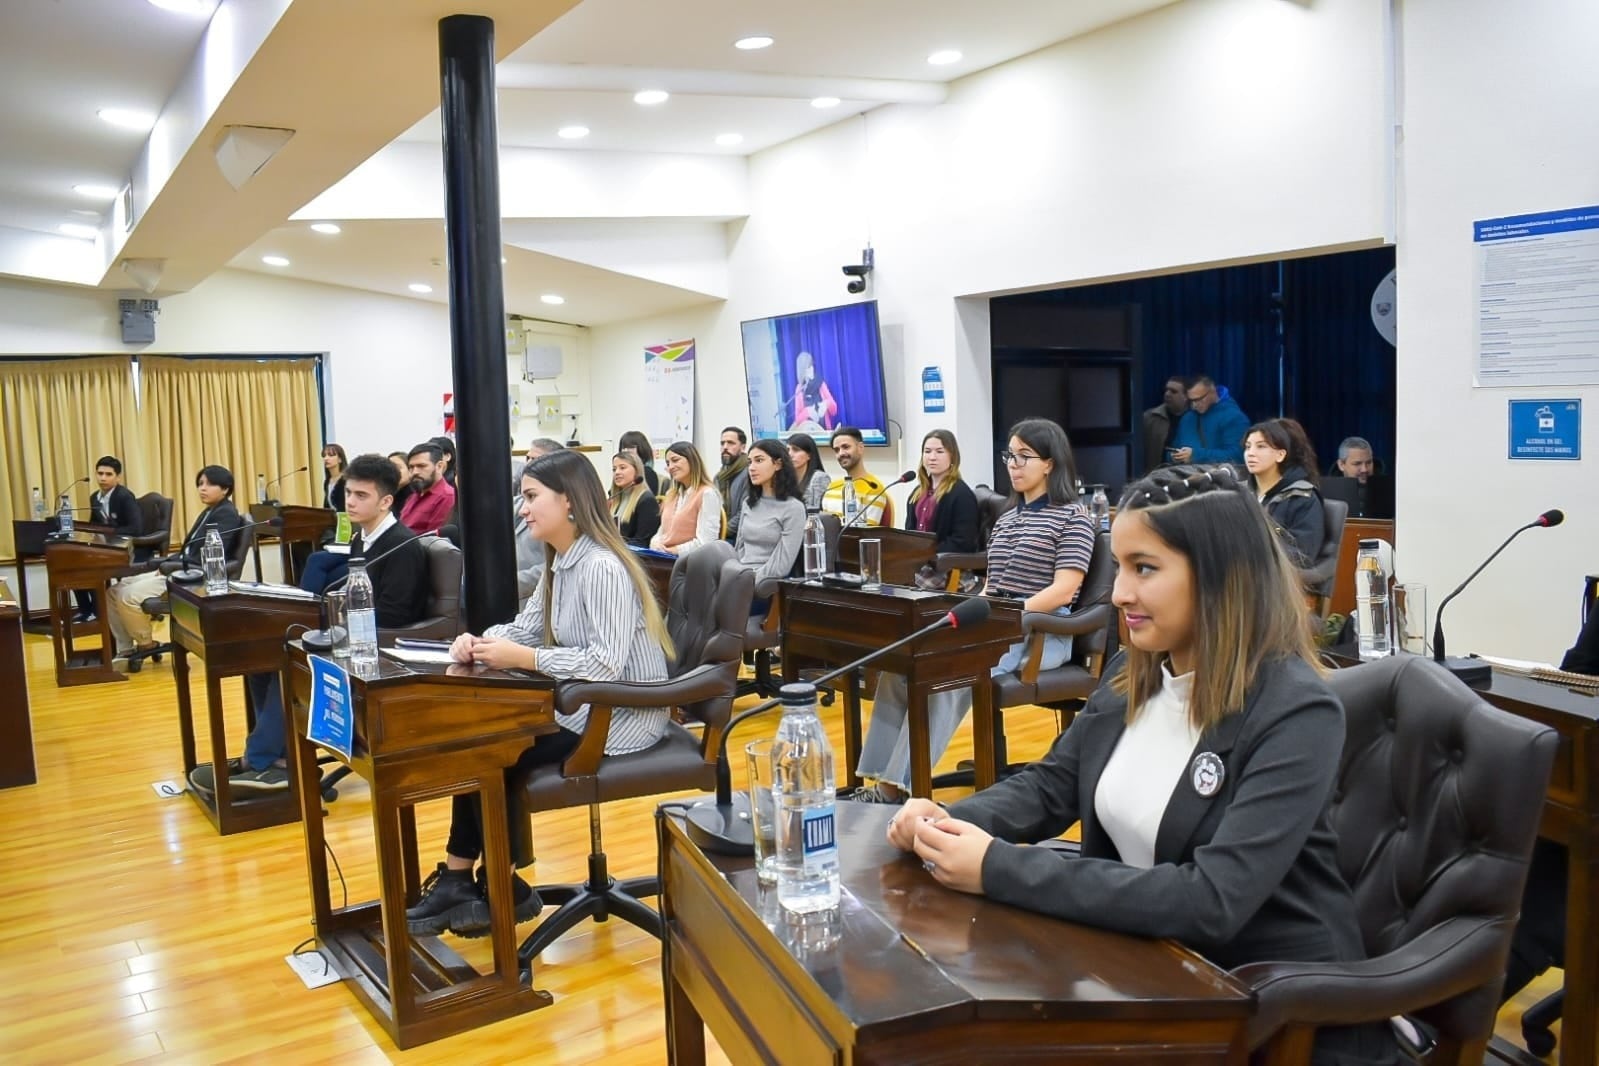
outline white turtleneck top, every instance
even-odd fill
[[[1095,815],[1110,837],[1124,863],[1141,868],[1152,868],[1158,830],[1175,787],[1187,787],[1189,763],[1201,733],[1188,720],[1193,673],[1175,677],[1163,666],[1163,687],[1148,700],[1131,725],[1126,728],[1103,771],[1095,791]]]

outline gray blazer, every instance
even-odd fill
[[[1094,812],[1094,795],[1101,775],[1125,728],[1126,699],[1103,684],[1044,759],[1008,780],[953,805],[950,814],[974,823],[997,837],[983,861],[983,891],[994,899],[1075,921],[1134,934],[1176,939],[1228,969],[1253,961],[1345,961],[1364,957],[1351,893],[1336,866],[1336,840],[1326,815],[1344,739],[1343,712],[1335,696],[1309,666],[1296,660],[1265,664],[1243,709],[1204,734],[1168,802],[1157,836],[1154,867],[1147,870],[1124,865]],[[1082,857],[1076,860],[1049,849],[1017,846],[1052,838],[1081,819]],[[1205,752],[1218,757],[1224,769],[1220,787],[1208,799],[1195,788],[1195,763]],[[1119,660],[1106,669],[1107,678],[1119,670]]]

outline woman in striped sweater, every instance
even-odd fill
[[[537,672],[559,679],[649,681],[665,679],[672,643],[649,581],[616,529],[598,476],[584,456],[566,449],[539,457],[525,467],[522,514],[531,535],[544,544],[548,560],[538,587],[514,622],[489,627],[481,637],[462,633],[450,650],[457,662]],[[484,936],[490,927],[484,871],[474,878],[472,870],[483,849],[482,812],[476,796],[455,796],[445,860],[424,885],[421,900],[406,912],[411,935],[435,935],[447,929],[461,936]],[[605,737],[605,755],[639,752],[655,744],[667,730],[668,708],[616,708]],[[541,736],[507,773],[508,786],[536,766],[560,762],[578,748],[588,717],[587,706],[570,715],[557,715],[560,731]],[[528,921],[542,909],[538,895],[521,877],[512,874],[517,921]],[[529,865],[532,856],[512,855],[516,867]],[[507,818],[519,817],[516,805],[511,803]]]

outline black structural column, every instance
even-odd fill
[[[508,497],[506,460],[510,436],[498,164],[493,22],[484,16],[455,15],[439,22],[447,259],[459,484],[458,518],[465,544],[465,589],[467,624],[472,633],[513,618],[517,604],[513,517]]]

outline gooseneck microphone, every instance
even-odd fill
[[[300,634],[299,639],[308,651],[323,652],[330,651],[334,642],[335,632],[343,627],[330,626],[324,629],[308,630]],[[369,567],[385,559],[408,545],[421,543],[426,537],[417,536],[402,541],[373,557],[358,557]],[[328,584],[322,591],[322,597],[350,578],[348,572],[343,576]]]
[[[727,758],[727,747],[732,733],[737,726],[780,705],[781,697],[765,701],[732,717],[723,731],[717,757],[717,791],[714,803],[701,801],[685,809],[686,830],[693,841],[704,850],[727,855],[753,855],[753,840],[747,795],[733,793]],[[887,654],[945,627],[955,628],[978,623],[989,617],[991,607],[987,599],[975,596],[963,600],[940,619],[911,634],[817,678],[811,684],[818,686],[869,664]]]
[[[269,501],[271,500],[270,493],[271,488],[285,480],[287,478],[299,473],[308,472],[309,465],[304,465],[299,468],[285,473],[267,482],[263,490],[268,496]]]
[[[1481,659],[1446,656],[1442,619],[1444,608],[1457,596],[1518,536],[1529,529],[1558,526],[1566,517],[1561,509],[1551,509],[1538,516],[1535,520],[1517,529],[1481,564],[1457,587],[1442,600],[1438,607],[1433,637],[1433,660],[1442,665],[1463,682],[1473,684],[1488,681],[1491,676],[1491,665]]]
[[[85,476],[70,482],[59,490],[51,499],[59,501],[62,496],[67,494],[78,485],[87,483],[92,480],[90,476]]]
[[[859,522],[869,512],[870,508],[894,486],[916,481],[917,477],[916,470],[907,470],[896,479],[883,485],[878,491],[868,498],[865,504],[858,506],[856,513],[840,527],[840,533]],[[847,471],[844,476],[849,477]]]
[[[197,584],[204,580],[205,575],[202,569],[190,566],[186,566],[168,574],[168,580],[181,584]],[[203,540],[210,531],[217,528],[216,523],[212,521],[203,523],[198,532],[181,544],[177,553],[180,561],[190,546]],[[270,519],[241,524],[224,536],[240,533],[246,530],[264,525],[268,526],[281,527],[283,523],[281,517],[274,517]]]

